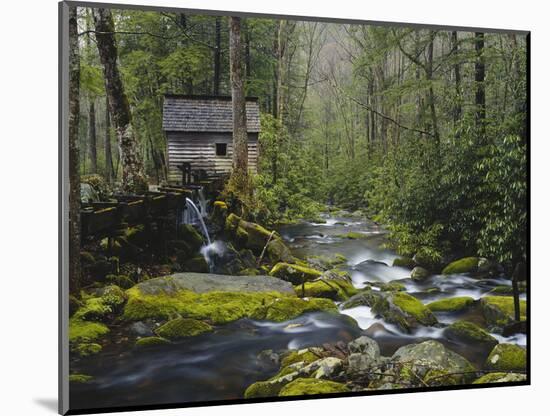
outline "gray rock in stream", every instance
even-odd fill
[[[205,293],[213,291],[242,292],[275,292],[295,294],[292,284],[283,280],[269,276],[246,276],[224,275],[205,273],[178,273],[173,275],[155,278],[140,283],[136,285],[142,293],[154,295],[159,293],[174,294],[181,290],[189,290],[198,293]]]
[[[374,367],[378,366],[381,362],[380,349],[378,343],[374,340],[365,336],[361,336],[348,344],[348,348],[351,353],[348,357],[348,365],[347,372],[351,375],[365,372]]]

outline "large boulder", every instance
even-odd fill
[[[479,258],[475,257],[466,257],[455,261],[449,264],[443,269],[442,273],[446,275],[455,274],[469,273],[473,273],[477,272],[478,268]]]
[[[407,332],[420,326],[431,326],[436,324],[437,320],[434,314],[424,305],[417,299],[410,295],[404,292],[395,292],[384,294],[375,294],[375,300],[371,305],[373,312],[382,316],[387,321],[397,325]]]
[[[412,258],[408,257],[398,257],[393,260],[392,266],[395,267],[402,267],[410,269],[412,269],[416,267],[416,263],[415,262]]]
[[[488,325],[502,328],[514,322],[514,301],[512,296],[486,296],[481,299],[480,303],[482,308],[483,314]],[[526,320],[526,300],[520,300],[520,320]]]
[[[123,318],[132,321],[148,319],[166,320],[178,315],[184,317],[207,321],[216,324],[223,324],[244,318],[248,318],[281,322],[292,319],[306,312],[321,311],[337,312],[336,304],[327,299],[301,299],[296,296],[292,285],[279,279],[267,276],[241,276],[189,273],[179,274],[152,279],[139,283],[127,291],[128,301],[124,309]]]
[[[156,333],[159,337],[170,340],[175,340],[188,337],[199,335],[203,333],[212,331],[213,329],[209,324],[195,319],[183,318],[176,318],[165,323],[156,330]]]
[[[474,304],[474,299],[470,297],[465,296],[463,297],[455,297],[437,300],[426,305],[433,312],[457,312],[462,311],[468,308]]]
[[[444,335],[449,339],[464,343],[482,345],[489,349],[493,348],[498,342],[498,340],[492,336],[486,331],[473,323],[468,321],[459,320],[453,323],[444,330]]]
[[[392,357],[392,362],[398,364],[402,367],[401,376],[405,381],[408,377],[414,385],[419,382],[413,379],[419,378],[424,384],[431,385],[445,385],[462,384],[471,382],[475,376],[475,369],[471,363],[463,357],[456,353],[444,347],[439,341],[430,340],[416,344],[410,344],[402,347],[397,350]]]
[[[499,344],[494,347],[486,361],[485,367],[490,370],[501,371],[505,372],[508,371],[526,371],[526,350],[523,348],[514,344]]]
[[[347,373],[353,377],[355,375],[366,372],[372,368],[380,365],[381,361],[380,350],[377,342],[370,338],[365,336],[361,336],[348,344],[348,349],[351,353],[348,357],[348,362]]]

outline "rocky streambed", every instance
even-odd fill
[[[243,250],[252,250],[244,276],[203,273],[183,273],[146,280],[124,291],[113,285],[96,290],[71,318],[71,405],[74,409],[177,403],[263,397],[317,394],[525,380],[526,361],[524,325],[514,324],[510,280],[494,267],[489,267],[483,259],[463,259],[435,274],[411,259],[403,259],[384,247],[385,230],[357,215],[341,213],[315,222],[305,222],[279,227],[275,239],[271,233],[231,216],[224,221],[226,237],[237,245],[247,246],[238,254],[242,260],[246,257]],[[215,242],[204,254],[213,269],[234,268],[235,258],[228,255],[225,242]],[[117,317],[106,323],[102,318],[106,309]],[[262,251],[269,264],[258,267]]]

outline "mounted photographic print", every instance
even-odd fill
[[[132,6],[63,1],[60,5],[60,236],[60,412],[64,414],[180,407],[529,384],[529,32]]]

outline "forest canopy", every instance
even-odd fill
[[[250,219],[267,224],[317,217],[329,204],[352,211],[359,210],[390,228],[392,245],[403,255],[421,254],[438,262],[449,252],[488,257],[511,266],[526,259],[527,207],[527,145],[526,112],[527,40],[525,35],[350,24],[339,24],[258,18],[241,19],[242,52],[246,95],[258,97],[262,114],[258,173],[251,177],[252,196],[244,201]],[[80,119],[78,136],[80,175],[99,174],[114,185],[122,180],[121,160],[115,132],[118,120],[108,110],[103,61],[98,49],[102,36],[113,34],[118,49],[116,59],[130,114],[127,118],[138,147],[135,157],[149,183],[161,183],[167,180],[166,141],[162,128],[162,107],[164,94],[230,95],[229,17],[112,9],[113,26],[98,30],[98,18],[91,9],[78,8],[78,39],[80,66]]]

